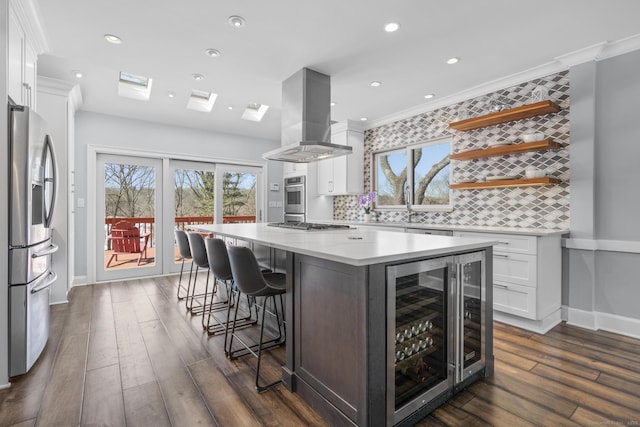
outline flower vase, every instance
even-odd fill
[[[364,222],[370,222],[371,220],[371,214],[369,213],[365,213],[364,216]]]

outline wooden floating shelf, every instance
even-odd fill
[[[544,177],[543,178],[525,179],[502,180],[498,181],[477,182],[471,183],[465,183],[451,184],[449,188],[456,190],[481,189],[490,188],[504,188],[511,187],[534,186],[539,186],[559,184],[561,182],[558,178]]]
[[[492,147],[485,149],[481,149],[452,154],[451,154],[449,159],[456,160],[470,160],[489,157],[523,153],[537,151],[556,149],[561,148],[562,144],[554,142],[549,139],[544,140],[525,143],[520,143],[497,147]]]
[[[449,127],[456,130],[462,131],[466,131],[504,123],[551,113],[559,112],[560,108],[557,104],[550,100],[543,101],[485,115],[456,122],[450,123]]]

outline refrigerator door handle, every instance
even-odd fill
[[[59,250],[59,246],[55,244],[52,244],[43,250],[32,254],[32,258],[37,258],[49,255],[54,253],[58,251]]]
[[[48,278],[45,282],[38,286],[31,289],[30,293],[33,294],[40,292],[47,289],[48,288],[57,280],[57,274],[54,272],[49,272]]]
[[[50,201],[50,205],[47,209],[45,206],[45,211],[44,228],[51,228],[52,219],[56,201],[58,180],[57,171],[57,164],[54,150],[50,136],[47,134],[45,137],[45,144],[43,156],[43,164],[46,165],[46,158],[50,156],[52,168],[52,177],[45,177],[45,183],[49,182],[52,183],[52,193]],[[46,203],[47,198],[45,197],[44,203]]]

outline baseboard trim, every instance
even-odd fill
[[[11,387],[11,383],[10,382],[5,384],[0,384],[0,390],[7,389]]]
[[[569,307],[563,306],[563,317],[568,324],[593,330],[602,330],[640,339],[640,319],[631,318],[614,314],[582,310]]]
[[[494,320],[534,332],[540,334],[544,334],[546,333],[562,321],[561,310],[560,308],[543,319],[539,320],[533,320],[497,311],[494,310],[493,317]]]

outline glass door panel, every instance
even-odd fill
[[[395,363],[389,373],[388,384],[393,384],[394,405],[390,408],[390,412],[412,412],[417,398],[423,399],[431,393],[437,394],[450,383],[448,359],[451,345],[449,341],[448,320],[448,295],[451,276],[451,257],[392,266],[387,269],[389,292],[389,329],[388,338],[390,345],[388,358]]]
[[[162,186],[161,174],[162,164],[161,160],[109,155],[98,155],[98,188],[97,243],[97,280],[111,280],[161,274],[161,265],[158,261],[162,255],[160,217]]]
[[[483,321],[483,297],[482,293],[485,271],[484,253],[473,253],[456,257],[456,263],[458,267],[459,285],[461,289],[459,301],[458,317],[460,327],[458,348],[461,349],[457,363],[458,382],[463,380],[476,370],[473,365],[480,361],[484,352],[484,344],[482,339],[484,326]]]
[[[193,225],[213,223],[215,204],[215,164],[172,160],[170,166],[173,182],[173,210],[171,214],[174,220],[167,232],[173,233],[174,228],[189,232]],[[178,249],[175,239],[171,239],[171,246],[167,248],[170,259],[168,263],[170,272],[177,272],[181,263]]]
[[[263,221],[261,204],[262,196],[261,188],[262,168],[247,167],[228,165],[220,165],[217,170],[218,174],[216,181],[216,194],[222,195],[216,204],[216,212],[223,215],[216,214],[216,223],[253,223]]]

